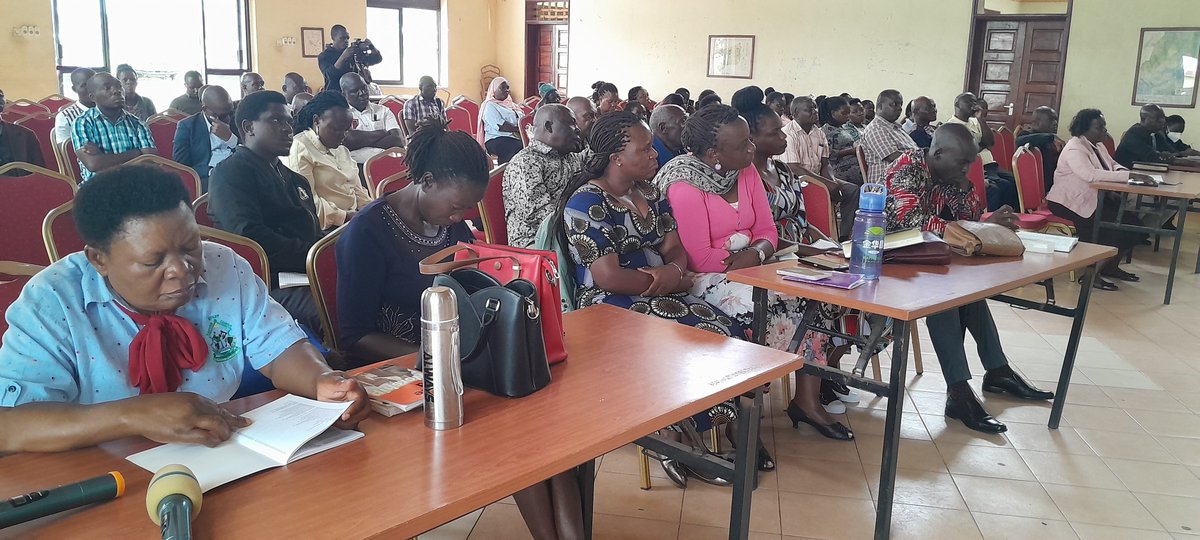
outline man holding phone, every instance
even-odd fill
[[[234,109],[228,93],[223,87],[213,85],[204,87],[201,92],[201,111],[179,122],[174,139],[172,157],[174,161],[188,166],[195,170],[202,182],[203,190],[207,193],[209,174],[212,168],[231,155],[238,144],[238,137],[233,128],[233,119]]]

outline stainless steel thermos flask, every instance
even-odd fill
[[[461,368],[459,327],[456,295],[449,287],[435,286],[424,290],[421,300],[421,328],[422,336],[420,352],[423,362],[425,425],[435,430],[447,430],[459,427],[463,424],[463,388]]]

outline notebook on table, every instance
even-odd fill
[[[791,268],[778,268],[776,272],[783,280],[809,283],[842,289],[853,289],[866,282],[863,276],[839,271],[823,270],[802,266]]]

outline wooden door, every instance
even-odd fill
[[[1033,109],[1044,105],[1058,109],[1067,38],[1065,17],[991,18],[977,22],[976,36],[968,89],[988,102],[987,122],[995,128],[1006,126],[1011,130],[1029,121]]]
[[[538,30],[537,75],[537,82],[553,82],[554,73],[553,62],[553,53],[555,38],[553,25],[539,25]]]
[[[555,85],[565,102],[566,95],[568,67],[569,25],[553,25],[554,44],[553,47],[553,77],[545,80]]]

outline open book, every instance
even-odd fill
[[[891,232],[886,234],[884,240],[884,251],[896,249],[924,243],[926,239],[919,228],[912,228],[903,230]],[[848,241],[841,243],[845,258],[850,258],[852,249],[852,241]]]
[[[254,423],[235,432],[230,439],[213,448],[195,444],[167,444],[128,456],[128,460],[152,473],[167,465],[182,464],[192,469],[204,492],[221,485],[269,468],[282,466],[364,437],[362,432],[337,429],[330,426],[351,406],[349,402],[320,402],[293,395],[288,395],[244,414]]]

